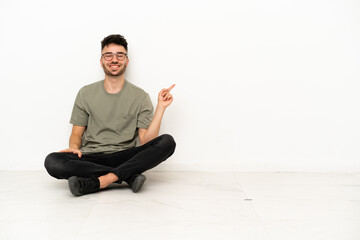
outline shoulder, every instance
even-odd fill
[[[100,80],[100,81],[95,82],[91,84],[86,85],[81,88],[80,91],[84,92],[94,90],[94,89],[96,90],[100,88],[101,86],[102,83],[103,85],[104,80]]]
[[[101,84],[103,84],[104,80],[100,80],[102,81],[98,81],[84,86],[79,90],[79,94],[82,95],[86,95],[91,94],[89,95],[93,94],[100,89],[101,89]]]
[[[141,88],[137,86],[132,83],[131,83],[126,80],[127,87],[126,85],[127,91],[131,92],[131,94],[133,94],[139,97],[139,96],[143,96],[144,97],[148,95],[148,93],[146,92]]]

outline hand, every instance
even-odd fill
[[[68,152],[72,153],[77,154],[80,159],[82,155],[82,154],[80,150],[79,149],[69,148],[67,149],[65,149],[58,152]]]
[[[166,89],[165,88],[161,90],[158,96],[158,105],[159,103],[162,107],[167,108],[173,101],[173,97],[170,93],[171,89],[172,89],[176,86],[175,85],[174,83],[172,86]]]

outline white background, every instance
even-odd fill
[[[175,83],[173,94],[175,99],[164,118],[161,133],[171,133],[177,141],[176,153],[158,170],[251,171],[360,171],[360,165],[360,93],[360,2],[356,0],[316,0],[294,1],[280,0],[228,1],[79,1],[14,0],[2,1],[0,6],[1,62],[0,78],[1,82],[0,107],[1,111],[0,138],[1,153],[0,170],[30,170],[43,169],[43,161],[47,154],[67,147],[71,127],[69,123],[72,107],[77,91],[83,86],[102,79],[104,75],[99,63],[100,55],[100,42],[107,35],[116,33],[123,34],[128,41],[130,62],[126,78],[149,93],[155,106],[157,93],[163,88]]]

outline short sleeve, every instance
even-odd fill
[[[153,116],[153,106],[150,98],[148,94],[146,94],[141,104],[140,111],[138,115],[137,124],[137,128],[147,129],[149,126],[152,120]]]
[[[84,104],[84,102],[82,98],[81,90],[80,90],[77,95],[73,108],[71,117],[70,122],[72,124],[78,126],[87,126],[88,122],[89,115],[86,110]]]

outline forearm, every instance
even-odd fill
[[[158,104],[155,111],[153,119],[146,132],[144,138],[144,142],[141,144],[143,144],[150,141],[158,136],[161,124],[161,123],[165,110],[166,109]]]
[[[172,94],[171,96],[170,91],[175,85],[174,83],[170,88],[161,90],[158,95],[158,102],[154,115],[153,119],[149,126],[147,130],[141,128],[141,132],[139,136],[140,140],[140,144],[142,145],[152,140],[157,137],[158,137],[161,123],[165,110],[172,102],[173,100]]]
[[[80,149],[81,145],[81,136],[78,136],[73,134],[70,136],[69,143],[69,148],[76,149]]]

